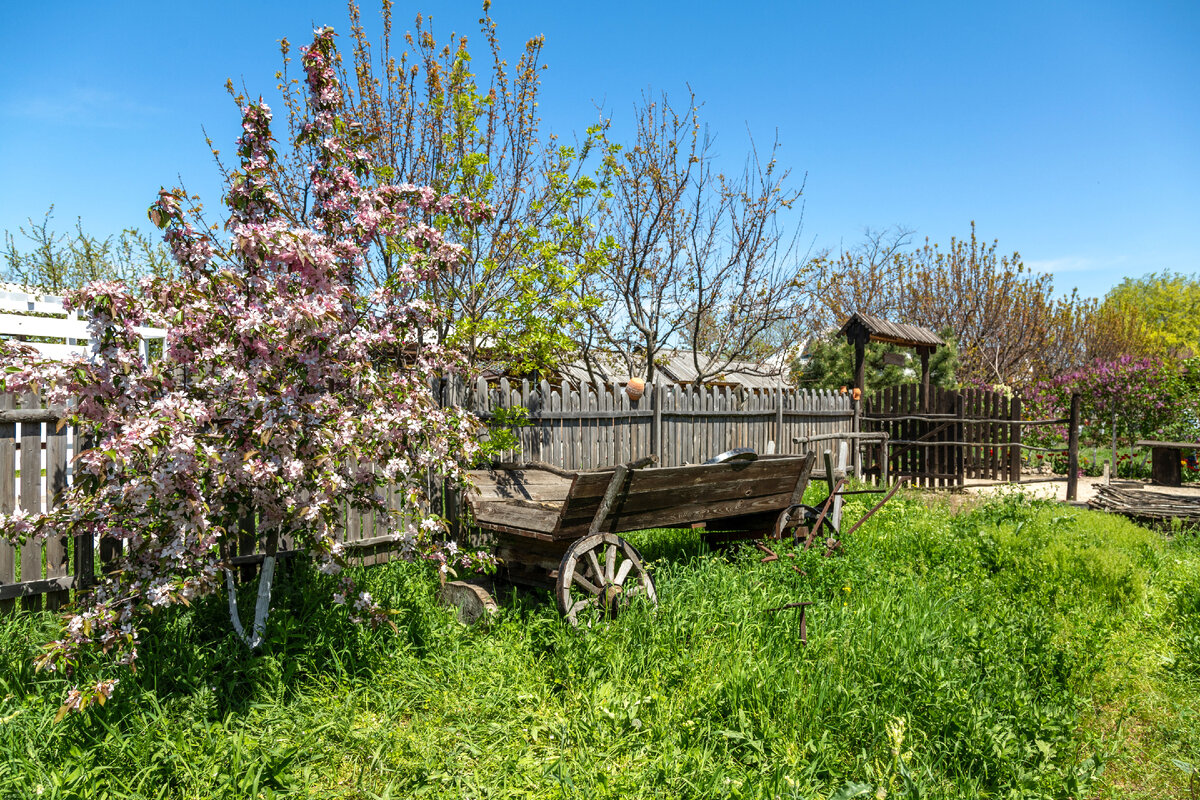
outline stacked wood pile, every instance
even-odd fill
[[[1200,495],[1190,496],[1139,489],[1122,488],[1114,486],[1099,486],[1095,497],[1087,502],[1091,508],[1125,515],[1136,520],[1162,523],[1177,519],[1187,523],[1200,524]]]

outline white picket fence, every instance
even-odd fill
[[[77,356],[87,359],[90,355],[89,334],[86,321],[80,319],[76,312],[67,312],[60,297],[32,293],[6,283],[0,291],[0,338],[18,338],[33,347],[46,358],[65,361]],[[163,329],[148,327],[137,327],[143,358],[150,360],[150,341],[165,339],[167,332]],[[34,316],[34,314],[51,314],[59,316]]]

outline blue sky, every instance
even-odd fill
[[[491,11],[514,61],[524,38],[545,33],[542,111],[545,124],[567,137],[593,120],[599,103],[621,129],[639,95],[647,89],[681,98],[690,84],[730,169],[740,165],[751,133],[761,146],[779,135],[782,160],[798,179],[807,173],[804,242],[823,249],[853,244],[865,229],[902,225],[943,244],[977,222],[979,234],[1056,277],[1056,286],[1098,296],[1123,278],[1165,269],[1194,274],[1200,263],[1200,2],[895,2],[591,3],[497,0]],[[9,6],[0,39],[7,76],[0,89],[0,228],[11,230],[55,204],[56,228],[68,229],[80,215],[86,230],[103,235],[131,225],[146,228],[145,211],[160,186],[180,181],[214,208],[221,188],[201,127],[227,152],[238,133],[238,112],[223,90],[226,77],[271,100],[280,36],[304,43],[316,23],[347,31],[345,6],[339,2],[98,3],[65,1]],[[439,40],[453,30],[477,37],[478,2],[396,2],[396,26],[405,31],[418,11],[432,16]],[[362,10],[368,30],[378,31],[378,8],[367,1]]]

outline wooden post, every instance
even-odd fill
[[[930,362],[931,348],[927,346],[919,348],[919,352],[921,363],[921,405],[922,413],[928,413],[930,409],[929,399],[930,397]]]
[[[0,422],[0,514],[10,515],[16,507],[16,447],[16,424],[12,422]],[[16,547],[6,541],[0,541],[0,585],[16,582]],[[3,392],[0,396],[0,410],[10,410],[15,408],[15,395]],[[11,611],[15,606],[16,601],[11,599],[0,599],[0,613]]]
[[[852,458],[853,473],[856,479],[861,480],[863,476],[862,453],[862,439],[852,438]],[[866,397],[862,397],[858,400],[851,399],[852,415],[852,433],[857,434],[861,433],[861,426],[862,406]]]
[[[865,350],[868,334],[864,329],[855,339],[855,368],[854,385],[860,390],[860,394],[865,392]]]
[[[1021,480],[1022,455],[1021,454],[1022,428],[1020,424],[1011,424],[1010,429],[1010,438],[1009,459],[1010,481],[1019,484]],[[1016,423],[1021,422],[1022,412],[1022,403],[1019,395],[1014,395],[1011,400],[1010,407],[1010,420]]]
[[[87,592],[96,583],[95,568],[95,540],[91,534],[76,536],[74,540],[74,587],[77,599],[79,592]],[[81,437],[77,427],[74,431],[74,447],[76,459],[82,452],[92,448],[92,443],[89,437]]]
[[[19,486],[19,504],[27,513],[34,515],[42,513],[42,436],[40,423],[21,422],[20,454],[19,462],[21,474]],[[31,537],[22,544],[20,550],[21,583],[36,581],[43,579],[43,547],[41,542]],[[22,608],[35,611],[42,609],[42,598],[40,594],[23,596]],[[22,395],[22,407],[28,409],[41,409],[41,402],[36,394],[29,392]]]
[[[61,498],[67,487],[66,473],[67,463],[67,432],[65,427],[59,428],[56,422],[48,422],[46,426],[45,466],[46,472],[46,510],[49,511],[60,504]],[[54,535],[46,541],[46,578],[66,577],[69,569],[69,543],[67,535]],[[67,590],[47,594],[45,604],[47,610],[56,610],[69,602],[70,596]]]
[[[653,455],[657,457],[659,465],[666,466],[666,460],[663,448],[663,422],[662,413],[663,399],[662,395],[663,391],[662,386],[656,384],[649,387],[652,403],[652,431],[651,438],[653,450]]]
[[[1077,498],[1078,472],[1079,426],[1081,395],[1073,392],[1071,399],[1069,422],[1068,451],[1068,467],[1066,499],[1074,502]]]
[[[956,420],[955,427],[955,441],[960,443],[954,447],[955,459],[956,485],[962,488],[965,484],[965,446],[961,443],[965,441],[965,425],[964,421],[965,415],[965,405],[963,395],[961,391],[956,394],[955,405]]]
[[[823,457],[829,493],[833,493],[837,485],[837,470],[832,451],[824,450]],[[840,532],[843,498],[839,493],[832,502],[829,518],[834,529]],[[845,454],[839,449],[839,457]]]
[[[629,469],[628,465],[617,465],[598,509],[589,526],[588,537],[600,532],[601,527],[609,515],[613,505],[624,488]]]
[[[244,556],[253,555],[257,549],[258,540],[257,536],[255,515],[250,509],[243,509],[239,517],[238,554]],[[241,565],[239,581],[245,583],[254,579],[258,571],[258,565],[253,563]],[[341,539],[346,539],[345,530],[343,530]],[[102,541],[102,560],[104,557],[104,550]]]
[[[1113,479],[1118,477],[1117,472],[1117,437],[1116,426],[1117,420],[1116,411],[1114,407],[1111,418],[1111,456],[1109,482]]]
[[[775,393],[775,396],[777,405],[775,411],[775,435],[774,440],[776,445],[775,452],[782,455],[785,451],[784,432],[784,391],[781,385]]]

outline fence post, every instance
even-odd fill
[[[1081,400],[1081,395],[1077,393],[1072,393],[1071,400],[1069,422],[1068,449],[1068,467],[1066,499],[1074,502],[1077,498],[1078,472],[1079,428],[1079,423]]]
[[[22,422],[21,427],[19,467],[21,472],[18,503],[27,513],[38,514],[42,512],[42,436],[40,423]],[[20,546],[21,583],[43,579],[43,547],[41,542],[30,538]],[[21,396],[21,408],[35,410],[42,408],[40,399],[35,393],[27,392]],[[41,594],[23,596],[21,606],[28,610],[40,610],[43,604]]]
[[[666,466],[666,459],[663,450],[662,405],[662,386],[653,383],[650,388],[652,404],[652,432],[651,437],[653,445],[653,453],[658,459],[659,466]]]
[[[456,489],[449,480],[443,480],[437,488],[440,492],[438,499],[440,506],[440,510],[447,520],[451,538],[457,540],[463,533],[460,522],[458,511],[459,496]],[[442,408],[456,407],[460,402],[458,391],[458,376],[451,375],[442,379],[438,399],[438,405]],[[486,405],[481,411],[491,411]]]
[[[258,542],[255,513],[249,508],[245,508],[239,513],[238,524],[238,542],[237,547],[238,555],[245,556],[253,555],[257,549]],[[239,571],[239,582],[248,583],[256,577],[258,570],[258,565],[254,563],[248,563],[242,565]],[[102,559],[104,552],[102,543]],[[343,530],[343,540],[346,532]]]
[[[775,393],[776,404],[775,415],[775,434],[774,438],[776,445],[775,452],[780,455],[791,450],[785,450],[784,435],[784,390],[781,385]]]
[[[961,391],[956,394],[955,403],[956,422],[955,427],[955,440],[960,443],[955,447],[955,459],[956,481],[957,486],[961,487],[965,485],[965,432],[965,404],[963,395]]]
[[[46,427],[45,447],[46,495],[46,512],[61,504],[63,494],[67,487],[66,473],[67,465],[67,432],[65,427],[59,428],[56,422],[47,422]],[[46,578],[66,577],[69,569],[69,538],[65,535],[55,535],[46,541]],[[56,610],[69,602],[70,597],[69,590],[47,593],[45,604],[46,610]],[[66,410],[55,408],[59,413],[66,414]]]
[[[1116,429],[1117,417],[1115,407],[1112,412],[1111,421],[1111,455],[1109,479],[1109,483],[1118,477],[1116,470],[1117,468],[1117,434]]]
[[[851,457],[853,472],[856,479],[861,480],[863,476],[862,453],[862,440],[858,438],[850,439],[851,447]],[[862,405],[865,401],[865,397],[859,400],[851,399],[852,416],[851,421],[851,432],[857,436],[861,431]]]
[[[1010,461],[1009,465],[1010,475],[1010,481],[1017,484],[1021,482],[1022,455],[1021,455],[1022,429],[1020,423],[1022,416],[1022,403],[1019,395],[1013,394],[1010,405],[1010,420],[1017,424],[1010,425],[1010,444],[1009,453]]]
[[[12,513],[16,506],[16,448],[16,422],[0,422],[0,512],[6,515]],[[16,546],[5,541],[0,541],[0,584],[16,583]],[[15,395],[3,392],[0,396],[0,410],[10,410],[15,408]],[[15,608],[16,600],[0,600],[0,613],[9,612]]]

